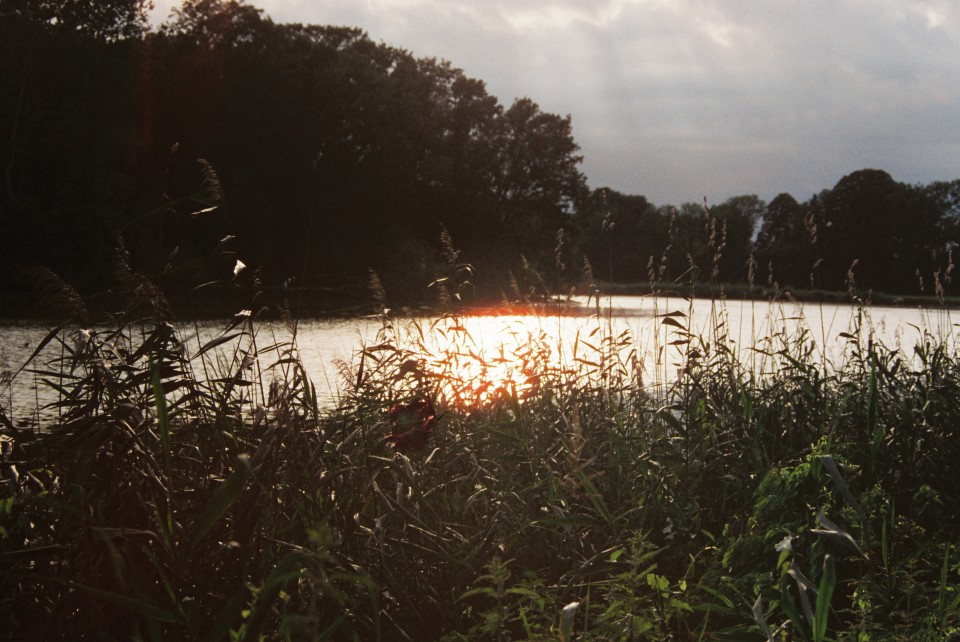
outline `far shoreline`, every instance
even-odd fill
[[[365,292],[333,291],[327,289],[293,290],[266,288],[250,302],[250,294],[224,289],[212,292],[186,294],[169,299],[169,309],[159,316],[151,306],[141,306],[134,314],[147,318],[156,316],[184,321],[228,319],[244,311],[259,320],[359,318],[387,314],[395,317],[428,316],[455,314],[470,316],[552,314],[582,316],[596,313],[596,307],[577,304],[571,297],[599,297],[601,305],[605,296],[669,297],[726,301],[744,300],[789,303],[816,303],[895,307],[920,307],[930,309],[960,309],[960,296],[898,295],[867,291],[841,291],[761,287],[742,284],[640,284],[600,283],[593,287],[579,286],[570,290],[568,295],[543,296],[520,301],[481,299],[445,306],[421,296],[396,297],[397,302],[388,299],[383,306]],[[73,312],[40,294],[22,291],[0,293],[0,322],[60,323],[77,317]],[[124,308],[117,295],[106,293],[90,296],[86,302],[90,309],[90,316],[99,319]]]

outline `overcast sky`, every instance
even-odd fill
[[[275,21],[358,26],[374,38],[421,56],[442,58],[487,83],[488,91],[508,106],[516,97],[529,96],[546,111],[572,116],[575,136],[585,158],[583,168],[591,187],[607,186],[627,193],[642,194],[658,205],[703,200],[716,204],[733,195],[754,193],[767,200],[784,191],[801,200],[834,184],[846,173],[868,167],[888,170],[896,180],[912,183],[960,179],[960,3],[955,0],[275,0],[251,0]],[[175,0],[154,0],[158,13],[165,15]]]

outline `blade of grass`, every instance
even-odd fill
[[[833,555],[827,554],[824,560],[824,569],[817,594],[816,607],[813,624],[813,636],[814,642],[821,642],[825,639],[832,595],[836,584],[836,570]]]

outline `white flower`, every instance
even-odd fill
[[[781,552],[785,550],[792,553],[792,541],[795,537],[788,535],[775,545],[775,549],[777,552]]]

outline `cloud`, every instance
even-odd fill
[[[591,184],[644,194],[657,202],[723,198],[740,193],[757,193],[767,199],[784,190],[802,198],[831,185],[846,173],[868,166],[887,168],[899,180],[920,181],[956,178],[960,131],[960,6],[953,0],[813,0],[809,2],[730,0],[721,3],[704,0],[252,0],[277,21],[352,25],[365,29],[373,39],[411,50],[415,55],[445,58],[486,84],[505,104],[520,96],[530,96],[546,110],[571,115]]]

